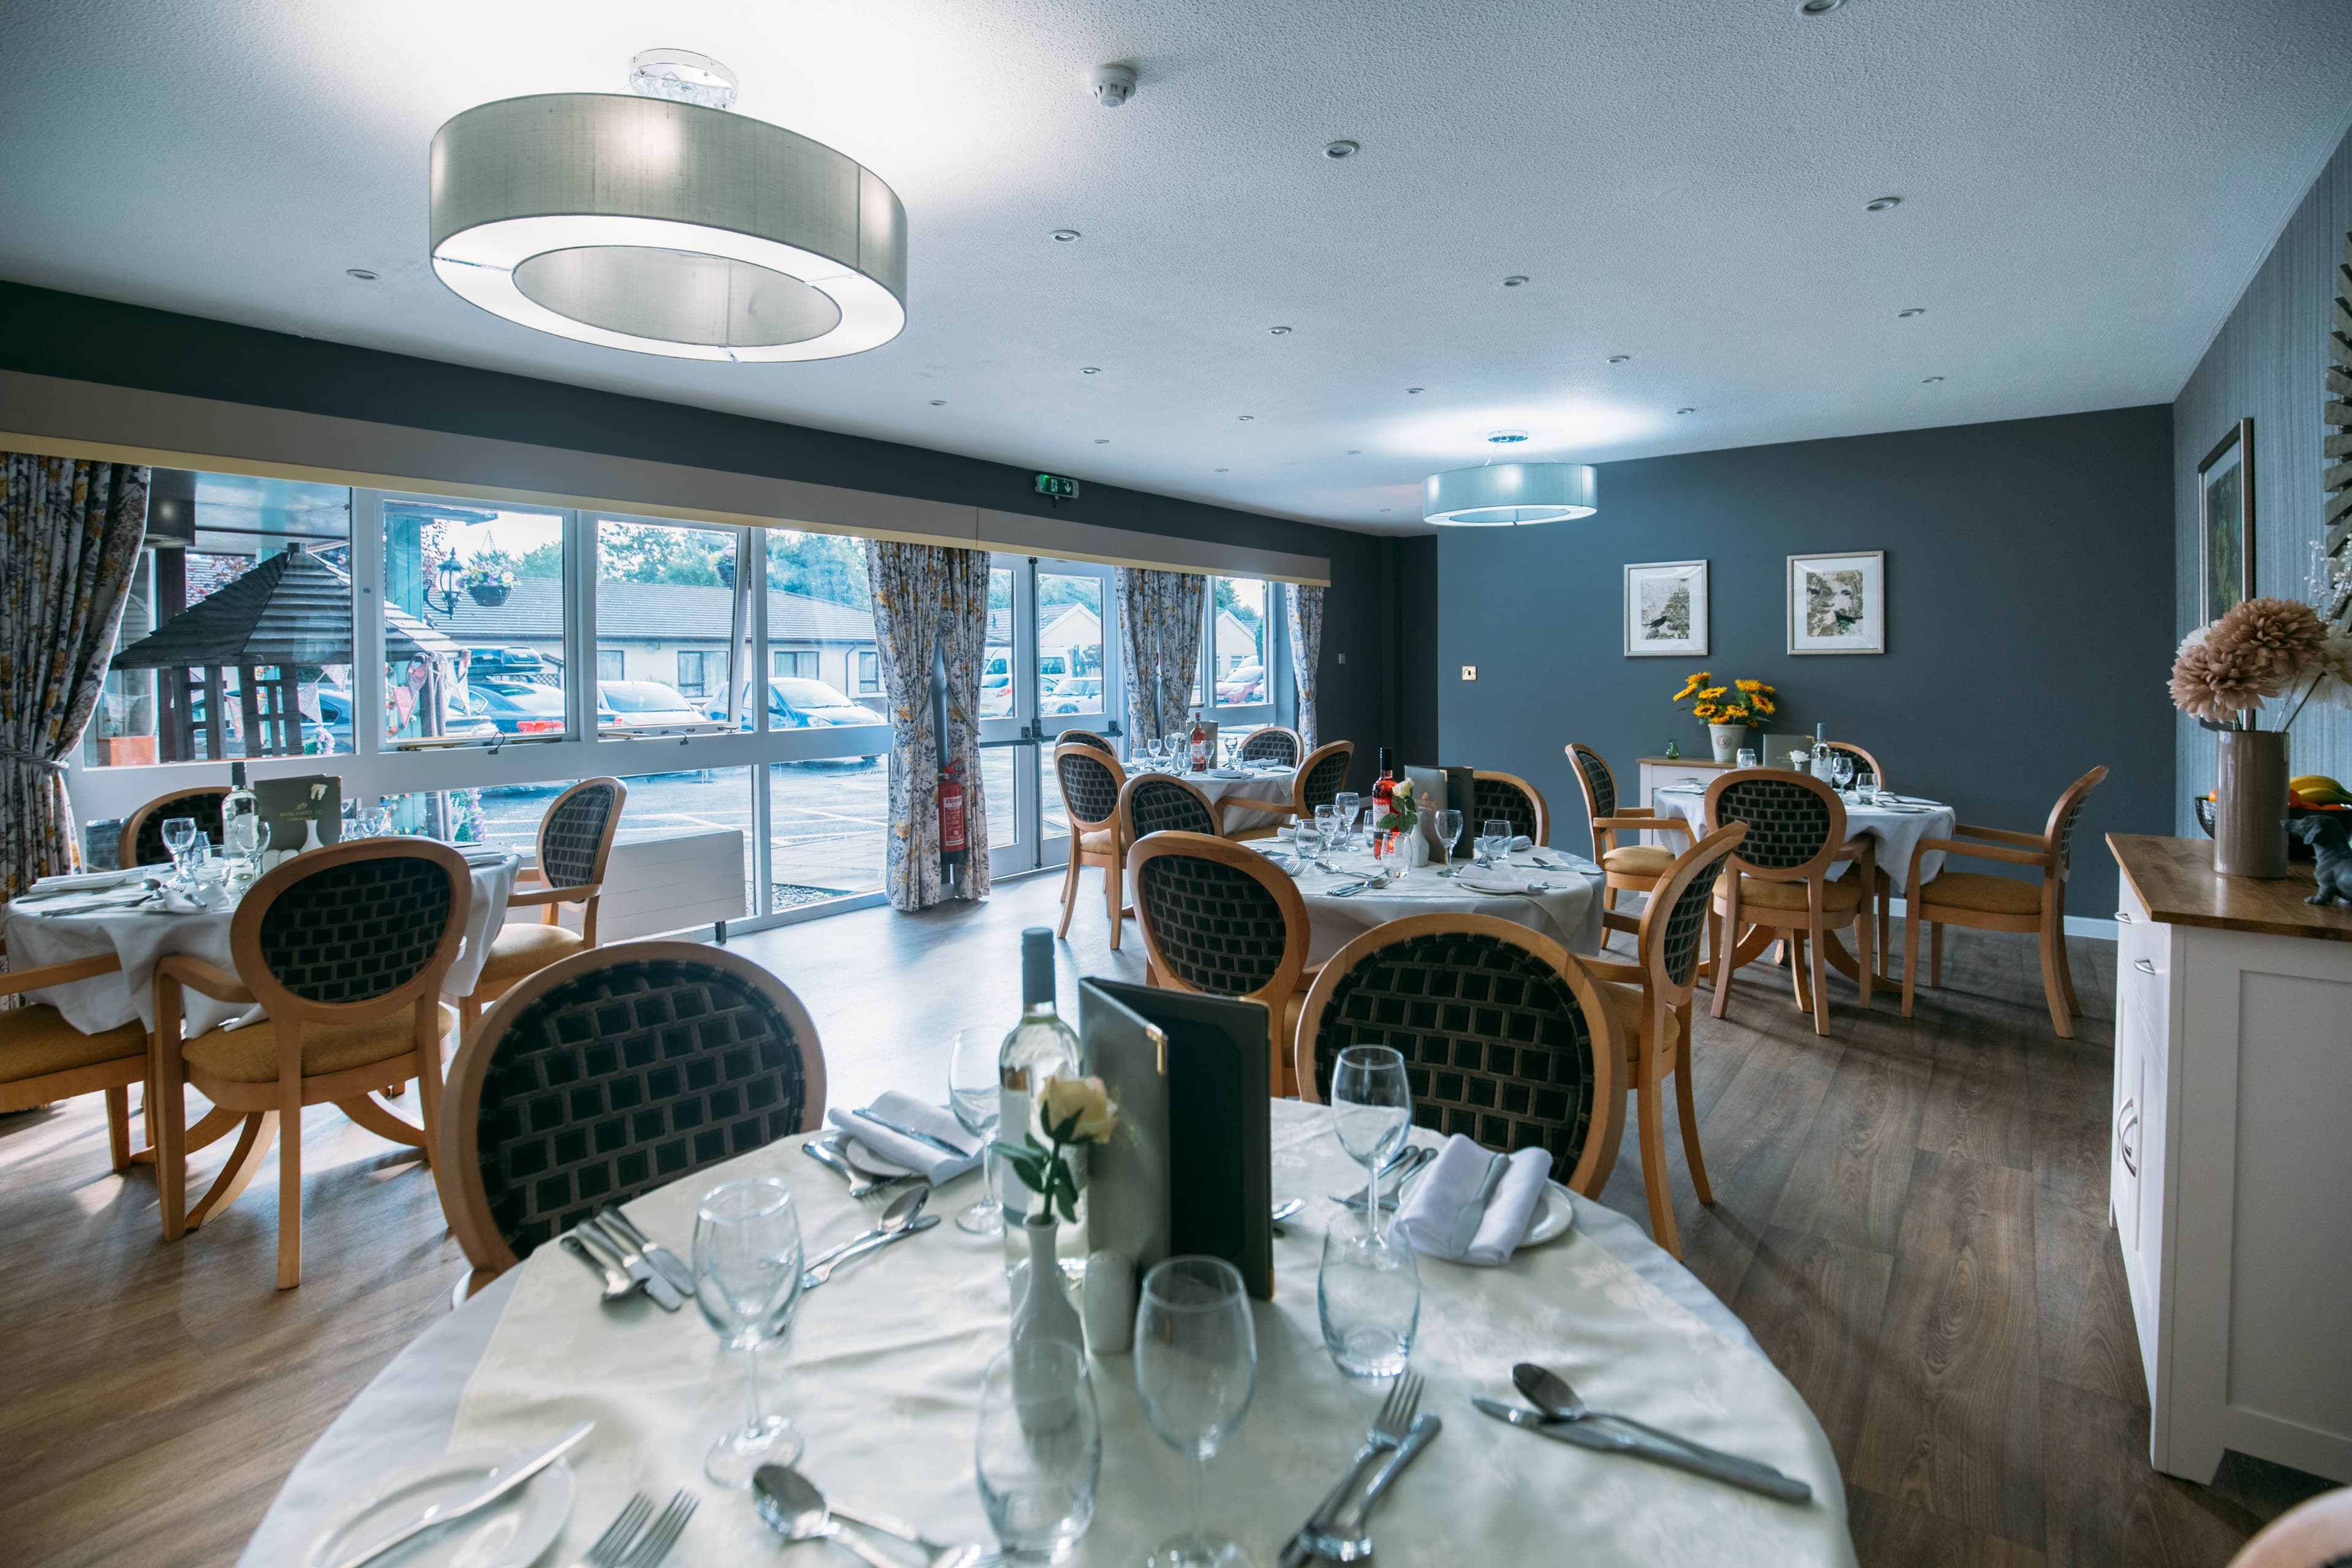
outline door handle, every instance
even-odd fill
[[[2140,1126],[2140,1119],[2135,1100],[2126,1100],[2119,1116],[2117,1129],[2117,1150],[2128,1173],[2136,1179],[2140,1174],[2137,1162],[2137,1152],[2133,1146],[2132,1134]]]
[[[2134,960],[2134,967],[2140,972],[2154,976],[2158,972],[2151,960],[2146,957],[2142,957]]]

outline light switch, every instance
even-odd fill
[[[1347,663],[1347,655],[1343,652],[1337,653],[1337,664],[1343,666]]]
[[[1474,665],[1463,665],[1462,669],[1462,679],[1465,681],[1475,681],[1477,678],[1477,667]]]

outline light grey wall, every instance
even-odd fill
[[[2173,405],[2176,528],[2176,636],[2186,636],[2198,617],[2200,523],[2196,466],[2240,417],[2253,418],[2255,585],[2261,595],[2306,598],[2311,543],[2321,539],[2322,405],[2331,303],[2339,288],[2335,277],[2352,223],[2352,136],[2347,137],[2308,193]],[[2314,707],[2305,710],[2290,731],[2291,772],[2324,773],[2352,782],[2352,711]],[[2199,837],[2189,798],[2214,787],[2215,738],[2184,715],[2175,716],[2180,785],[2176,832]]]

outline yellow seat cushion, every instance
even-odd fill
[[[491,944],[477,985],[500,985],[520,979],[586,947],[581,934],[562,926],[531,922],[503,924]]]
[[[1739,897],[1743,909],[1765,909],[1802,912],[1809,908],[1807,884],[1803,882],[1768,881],[1743,874],[1739,885]],[[1822,907],[1827,913],[1853,912],[1859,907],[1863,890],[1856,881],[1842,879],[1825,883]]]
[[[148,1045],[144,1030],[136,1021],[98,1034],[86,1034],[75,1027],[53,1006],[36,1005],[0,1011],[0,1081],[18,1081],[127,1058],[144,1058]]]
[[[2042,906],[2042,884],[2000,875],[1947,871],[1924,885],[1919,901],[1929,909],[1937,906],[1973,911],[2021,915],[2038,915]]]
[[[1663,876],[1672,868],[1678,857],[1671,850],[1659,846],[1632,845],[1606,850],[1599,861],[1604,871],[1652,877]]]
[[[359,1023],[303,1026],[301,1066],[304,1077],[318,1077],[347,1070],[398,1057],[412,1048],[414,1009],[405,1008],[386,1016]],[[236,1029],[215,1029],[184,1043],[183,1055],[192,1079],[207,1078],[229,1083],[265,1083],[278,1079],[278,1043],[275,1025],[265,1020]],[[442,1037],[446,1041],[457,1029],[457,1015],[444,1004],[437,1008]]]
[[[1082,832],[1078,835],[1077,847],[1082,853],[1102,856],[1109,856],[1114,850],[1114,828],[1106,827]]]
[[[1618,1017],[1628,1044],[1628,1060],[1633,1059],[1641,1044],[1647,1018],[1644,990],[1640,984],[1604,981],[1596,983],[1602,1000]],[[1665,1016],[1666,1047],[1670,1048],[1680,1037],[1680,1021],[1670,1008]]]

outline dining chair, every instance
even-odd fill
[[[1712,974],[1715,1017],[1727,1016],[1733,975],[1768,944],[1751,939],[1758,931],[1770,931],[1791,943],[1789,959],[1797,1005],[1812,1013],[1816,1035],[1828,1035],[1824,976],[1832,931],[1852,926],[1859,949],[1855,975],[1864,1008],[1870,1006],[1874,962],[1870,921],[1860,913],[1865,890],[1875,883],[1875,849],[1868,837],[1848,841],[1843,801],[1827,784],[1788,769],[1759,768],[1720,773],[1706,793],[1703,817],[1711,829],[1743,822],[1750,830],[1729,861],[1738,875],[1718,879],[1715,904],[1723,920]],[[1840,860],[1851,863],[1847,874],[1832,879],[1829,868]],[[1810,950],[1811,986],[1805,970]]]
[[[1331,805],[1345,788],[1354,750],[1352,742],[1333,742],[1307,754],[1296,766],[1290,801],[1286,804],[1255,801],[1237,803],[1237,808],[1276,815],[1276,822],[1233,829],[1227,836],[1236,841],[1247,841],[1276,837],[1290,821],[1301,818],[1312,819],[1316,805]]]
[[[1124,843],[1130,847],[1153,832],[1176,831],[1222,837],[1223,804],[1208,796],[1199,786],[1175,775],[1147,773],[1129,776],[1121,789],[1117,816]]]
[[[1549,847],[1550,826],[1548,805],[1538,789],[1523,778],[1503,772],[1475,771],[1472,775],[1472,796],[1465,814],[1465,831],[1475,837],[1482,822],[1493,819],[1510,821],[1515,835],[1527,837],[1537,849]]]
[[[601,777],[584,781],[561,793],[544,812],[538,837],[536,867],[522,872],[508,900],[508,910],[540,908],[541,920],[501,924],[491,942],[474,988],[459,1004],[462,1028],[470,1029],[485,1005],[525,976],[596,943],[597,919],[611,847],[629,792],[618,778]],[[576,932],[559,922],[559,906],[567,903],[582,905],[582,928]],[[521,886],[524,877],[537,885]]]
[[[1871,773],[1882,790],[1888,787],[1884,772],[1874,754],[1860,744],[1832,740],[1824,742],[1829,750],[1848,754],[1853,759],[1858,772],[1865,770]]]
[[[225,840],[222,803],[231,789],[229,785],[194,786],[152,799],[134,810],[122,823],[117,847],[118,865],[123,869],[166,863],[171,858],[163,837],[163,824],[168,819],[184,816],[194,818],[199,830],[205,833],[216,851],[224,847]]]
[[[1326,963],[1309,993],[1298,1029],[1296,1074],[1302,1100],[1324,1103],[1339,1051],[1357,1045],[1391,1045],[1404,1057],[1416,1122],[1444,1134],[1461,1133],[1496,1152],[1542,1146],[1552,1155],[1552,1177],[1578,1194],[1596,1197],[1610,1176],[1622,1132],[1623,1100],[1619,1076],[1627,1058],[1622,1019],[1577,958],[1539,932],[1491,916],[1437,912],[1388,922],[1358,936]]]
[[[1277,1098],[1297,1094],[1291,1066],[1311,937],[1311,920],[1295,881],[1259,853],[1222,837],[1189,832],[1161,830],[1136,842],[1129,852],[1136,886],[1136,911],[1150,967],[1150,983],[1170,990],[1199,992],[1258,1002],[1268,1007],[1272,1051],[1269,1080]]]
[[[825,1108],[826,1071],[818,1032],[796,994],[761,964],[721,947],[677,941],[626,942],[572,954],[522,979],[468,1030],[449,1069],[435,1159],[445,1215],[470,1264],[476,1289],[609,1202],[615,1204],[820,1125]],[[671,1249],[688,1256],[687,1237],[672,1236]]]
[[[1102,868],[1111,950],[1119,951],[1126,907],[1124,900],[1125,843],[1118,826],[1118,802],[1128,776],[1116,756],[1086,743],[1060,743],[1054,749],[1055,766],[1071,836],[1057,937],[1066,939],[1074,910],[1081,869],[1090,866]]]
[[[442,1042],[456,1027],[456,1013],[439,1001],[444,978],[461,944],[473,890],[460,853],[430,839],[365,838],[302,853],[265,874],[246,894],[231,921],[232,973],[189,953],[168,953],[156,964],[154,988],[157,1166],[164,1239],[175,1240],[243,1192],[275,1138],[279,1165],[278,1280],[280,1289],[299,1284],[301,1260],[301,1118],[305,1106],[331,1102],[356,1124],[390,1141],[418,1147],[430,1161],[442,1097]],[[185,1090],[190,1087],[244,1121],[237,1144],[211,1189],[193,1211],[185,1209]],[[240,1028],[218,1027],[182,1039],[183,985],[219,1001],[261,1005],[268,1018]],[[412,1125],[369,1098],[371,1090],[413,1079],[418,1084],[423,1127]]]
[[[1243,762],[1272,762],[1296,768],[1307,752],[1303,741],[1296,731],[1282,726],[1265,726],[1254,731],[1243,742],[1239,755]]]
[[[1959,824],[1953,838],[1923,838],[1914,848],[1907,881],[1903,1014],[1912,1016],[1920,927],[1930,926],[1930,985],[1939,987],[1942,937],[1945,925],[1992,931],[2036,933],[2038,939],[2045,998],[2057,1036],[2073,1038],[2072,1016],[2082,1012],[2065,952],[2064,892],[2070,876],[2073,837],[2088,795],[2107,776],[2109,769],[2099,765],[2074,782],[2055,803],[2041,835]],[[1923,856],[1934,851],[2023,867],[2040,872],[2039,879],[1942,869],[1931,882],[1919,880]]]
[[[1099,733],[1081,728],[1071,728],[1061,731],[1056,738],[1055,745],[1078,744],[1091,746],[1116,757],[1117,750],[1112,742]]]
[[[1894,892],[1891,877],[1885,866],[1877,866],[1874,896],[1876,923],[1876,976],[1891,983],[1892,941],[1891,921]],[[1881,790],[1888,787],[1884,771],[1874,754],[1857,743],[1835,741],[1822,742],[1829,750],[1847,754],[1853,759],[1857,773],[1868,770]]]
[[[1650,893],[1679,858],[1676,850],[1661,845],[1620,842],[1620,834],[1648,832],[1681,835],[1685,848],[1696,837],[1690,824],[1671,814],[1661,814],[1649,806],[1627,806],[1620,803],[1612,770],[1597,750],[1573,742],[1563,748],[1573,763],[1588,806],[1595,861],[1602,868],[1604,882],[1601,891],[1603,931],[1639,931],[1639,917],[1614,909],[1619,892]]]
[[[1663,1109],[1664,1079],[1673,1075],[1685,1159],[1699,1202],[1710,1205],[1715,1202],[1701,1151],[1692,1086],[1694,997],[1696,982],[1709,971],[1701,955],[1719,874],[1749,829],[1736,823],[1711,833],[1677,858],[1650,897],[1642,913],[1636,944],[1638,958],[1632,965],[1595,957],[1579,960],[1600,983],[1602,1000],[1614,1008],[1624,1029],[1628,1067],[1635,1097],[1640,1153],[1654,1240],[1671,1254],[1681,1257],[1664,1144]]]
[[[135,1019],[108,1030],[85,1034],[52,1005],[29,1003],[0,1009],[0,1114],[22,1111],[96,1091],[104,1097],[111,1168],[120,1174],[134,1163],[129,1116],[128,1087],[146,1081],[149,1059],[149,1035]],[[0,973],[0,996],[17,996],[33,990],[68,984],[121,970],[120,955],[111,952],[43,965],[14,966]]]

